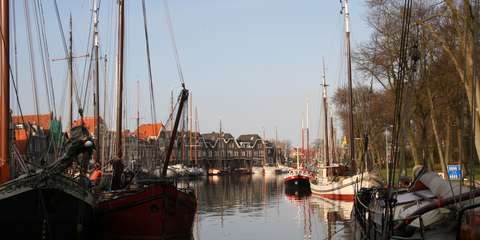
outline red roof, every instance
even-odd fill
[[[93,134],[95,130],[96,124],[96,119],[93,117],[84,117],[83,120],[84,125],[88,130],[90,134]],[[81,123],[81,119],[76,119],[78,120],[74,120],[72,124],[74,126],[79,126]],[[100,118],[100,123],[103,124],[104,124],[104,122],[102,118]]]
[[[23,115],[23,119],[22,116],[13,116],[12,118],[12,122],[14,125],[26,123],[34,124],[45,130],[49,130],[51,119],[52,121],[53,117],[52,113],[47,113],[49,114],[33,115]]]
[[[156,138],[159,134],[159,133],[164,126],[163,123],[150,123],[148,124],[141,124],[138,128],[136,132],[138,131],[138,137],[139,139],[143,139],[145,140],[151,138]]]
[[[28,139],[27,131],[24,129],[15,129],[14,134],[15,132],[15,140],[14,144],[15,144],[20,153],[25,154],[27,151],[27,137]]]

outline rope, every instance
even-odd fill
[[[28,39],[27,37],[28,42],[30,61],[29,60],[33,84],[32,89],[34,101],[34,109],[37,116],[37,120],[39,117],[39,109],[37,93],[36,74],[34,58],[34,53],[32,39],[31,25],[29,11],[28,5],[28,1],[24,0],[24,12],[26,20],[26,28]]]
[[[151,63],[150,50],[148,33],[147,18],[146,13],[145,0],[142,0],[142,10],[144,23],[144,27],[146,46],[147,59],[148,67],[149,82],[150,98],[150,103],[151,119],[153,123],[156,123],[156,111],[155,100],[153,92],[154,87],[153,86],[153,80],[152,76]]]
[[[57,22],[59,28],[59,32],[61,36],[62,40],[62,44],[64,48],[64,52],[65,56],[68,56],[68,49],[63,28],[60,16],[58,7],[57,0],[53,0],[55,11]]]
[[[44,53],[45,62],[47,62],[46,67],[47,74],[48,78],[48,81],[51,93],[52,101],[53,105],[52,105],[55,117],[57,115],[57,111],[56,105],[55,94],[53,84],[53,80],[51,72],[50,58],[48,44],[48,40],[46,34],[45,21],[45,17],[43,7],[43,5],[41,1],[37,1],[38,6],[39,10],[39,14],[41,21],[41,30],[44,45],[43,49],[45,50]]]
[[[386,238],[392,233],[394,209],[395,207],[393,203],[396,196],[396,194],[392,195],[392,191],[395,180],[395,170],[398,158],[399,138],[401,127],[401,118],[403,97],[404,83],[407,67],[407,53],[409,37],[410,24],[411,18],[412,0],[404,0],[404,10],[402,16],[402,25],[401,40],[399,60],[399,68],[398,77],[395,82],[395,98],[394,125],[392,133],[392,146],[391,151],[392,161],[391,166],[389,169],[388,190],[388,198],[386,215],[387,223],[384,230],[387,234]]]
[[[48,82],[47,71],[47,66],[46,61],[48,61],[48,58],[45,62],[45,55],[46,57],[44,46],[45,48],[44,41],[42,31],[42,30],[39,23],[40,22],[38,1],[34,1],[33,5],[34,19],[36,30],[39,43],[39,48],[42,73],[43,73],[43,77],[47,98],[47,102],[49,110],[49,112],[52,112],[53,106],[54,104],[51,103],[51,96]]]
[[[17,34],[16,27],[15,1],[12,1],[13,20],[14,40],[14,56],[15,72],[15,76],[14,76],[9,62],[9,71],[13,81],[12,81],[14,89],[19,112],[22,120],[23,125],[25,125],[25,122],[19,98],[17,83],[18,85],[18,64],[17,57],[18,59],[17,52],[17,46],[16,41],[17,39],[16,32]],[[2,42],[4,46],[5,49],[7,49],[3,33],[0,26],[0,33],[2,38]]]
[[[176,43],[176,41],[173,29],[172,24],[170,13],[168,5],[167,0],[164,0],[164,6],[166,18],[167,25],[169,30],[169,34],[171,39],[172,46],[174,51],[175,60],[176,62],[178,75],[180,83],[183,85],[185,84],[184,77],[180,61],[178,50]]]

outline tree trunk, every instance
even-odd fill
[[[418,154],[418,148],[416,143],[414,134],[413,129],[409,127],[408,129],[407,127],[407,133],[408,141],[410,144],[410,146],[412,157],[414,161],[414,165],[420,165],[422,164]]]
[[[437,147],[438,155],[443,174],[446,174],[446,166],[443,152],[442,150],[441,141],[437,128],[437,122],[434,116],[435,114],[435,109],[433,103],[432,95],[429,86],[425,87],[427,88],[428,99],[431,111],[430,112],[430,117],[432,125],[433,135],[434,133],[435,140]]]

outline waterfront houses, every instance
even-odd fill
[[[225,171],[233,171],[239,169],[249,169],[253,166],[259,166],[265,164],[273,164],[277,163],[277,158],[284,162],[285,158],[283,149],[277,147],[270,141],[264,140],[257,134],[244,134],[235,139],[232,134],[221,132],[211,132],[213,133],[201,134],[201,149],[200,160],[206,169],[215,168]]]

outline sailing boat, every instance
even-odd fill
[[[294,192],[292,193],[299,192],[310,192],[310,179],[307,172],[306,172],[301,169],[300,170],[299,152],[298,147],[296,151],[296,156],[297,168],[289,171],[288,175],[284,177],[285,189],[286,193]]]
[[[191,190],[177,188],[172,181],[166,178],[169,161],[171,156],[184,106],[188,98],[188,91],[182,83],[183,88],[180,94],[178,108],[163,166],[160,179],[137,180],[137,186],[128,187],[130,183],[116,190],[102,193],[98,195],[98,202],[96,206],[97,218],[97,238],[102,239],[117,239],[121,238],[136,239],[166,239],[184,237],[189,237],[192,233],[193,224],[196,207],[196,197]],[[121,133],[123,76],[124,16],[124,0],[119,0],[119,31],[118,66],[117,119],[117,162],[122,160],[122,137]],[[117,172],[114,162],[114,179],[123,173],[120,167]]]
[[[9,173],[11,137],[9,138],[10,113],[9,76],[9,0],[0,0],[0,6],[1,18],[0,22],[2,34],[1,55],[1,73],[0,78],[1,82],[0,127],[0,155],[2,160],[0,166],[0,212],[0,224],[7,234],[17,239],[87,239],[93,223],[93,209],[94,199],[86,183],[86,166],[93,150],[93,141],[90,137],[87,129],[83,126],[74,127],[71,131],[71,137],[66,144],[64,152],[60,158],[46,166],[35,171],[26,173],[14,179],[10,179]],[[63,174],[76,160],[80,166],[80,175],[77,181],[71,177]]]
[[[319,171],[315,179],[311,179],[311,183],[310,185],[312,193],[326,198],[338,200],[353,201],[355,196],[356,188],[382,186],[383,184],[381,178],[376,175],[375,173],[367,171],[351,176],[345,174],[345,167],[341,165],[330,165],[328,158],[329,153],[327,140],[328,138],[328,124],[326,96],[326,80],[324,72],[323,82],[324,92],[323,96],[325,109],[324,108],[325,120],[325,161],[324,165],[319,167]],[[343,0],[344,5],[343,7],[345,23],[345,31],[347,51],[347,67],[348,77],[349,99],[349,129],[350,151],[350,170],[355,174],[357,170],[356,165],[353,130],[353,100],[351,65],[350,36],[349,23],[349,15],[348,0]]]

